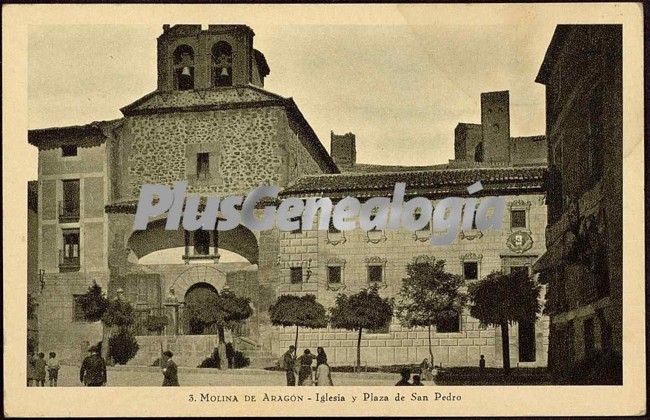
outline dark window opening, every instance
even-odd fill
[[[530,270],[529,266],[514,266],[510,267],[510,273],[513,274],[522,274],[528,276],[529,276],[530,272]]]
[[[61,147],[62,151],[62,156],[65,157],[77,156],[77,146],[75,145],[65,145]]]
[[[213,71],[213,85],[216,87],[232,86],[232,48],[227,42],[220,41],[214,45],[212,49]]]
[[[303,272],[302,267],[291,267],[290,270],[290,279],[292,284],[296,284],[304,282],[303,281]]]
[[[383,266],[379,265],[371,265],[369,266],[368,267],[368,280],[371,284],[374,283],[379,283],[383,281]]]
[[[81,302],[83,297],[83,295],[73,295],[73,321],[76,322],[81,322],[86,321],[85,316]]]
[[[328,267],[328,282],[331,283],[336,284],[340,284],[341,282],[341,271],[342,271],[340,266],[332,266]]]
[[[194,251],[195,255],[209,255],[210,247],[210,232],[202,229],[197,229],[199,230],[194,231]]]
[[[63,232],[63,247],[61,254],[60,265],[66,267],[79,267],[80,263],[80,235],[78,229],[65,229]]]
[[[475,162],[483,162],[484,158],[483,147],[483,142],[479,142],[476,146],[475,149],[474,158]]]
[[[188,45],[179,45],[174,52],[174,80],[175,88],[182,91],[194,89],[194,53],[192,48]]]
[[[456,311],[451,311],[448,315],[437,320],[436,327],[437,332],[441,333],[460,332],[460,314]]]
[[[518,323],[519,361],[522,362],[533,362],[536,360],[535,353],[535,322],[531,320],[532,321],[521,321]]]
[[[209,153],[197,153],[197,179],[208,179],[210,174],[210,165]]]
[[[526,220],[526,211],[524,210],[511,210],[511,228],[525,228],[527,227]]]
[[[465,280],[477,280],[478,278],[478,262],[473,261],[475,262],[464,262],[463,265],[463,276]]]
[[[80,213],[80,181],[77,179],[73,180],[62,180],[62,191],[63,199],[60,205],[59,216],[60,221],[65,222],[71,222],[78,221]]]
[[[329,221],[329,225],[328,230],[329,233],[338,233],[341,231],[337,229],[334,224],[333,218],[331,217]]]

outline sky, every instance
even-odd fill
[[[444,163],[453,158],[454,129],[459,122],[480,123],[480,92],[510,90],[511,136],[544,134],[545,104],[544,87],[534,81],[555,28],[555,22],[535,21],[535,24],[435,25],[250,25],[255,32],[254,47],[264,53],[271,70],[265,81],[265,90],[293,98],[328,151],[331,130],[338,134],[353,132],[357,140],[357,162],[362,163],[421,165]],[[28,128],[39,128],[80,124],[121,117],[120,108],[156,89],[156,39],[162,31],[162,25],[30,25],[28,40]],[[36,177],[36,150],[29,146],[30,164]]]

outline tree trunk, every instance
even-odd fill
[[[430,360],[430,365],[432,369],[434,365],[434,359],[432,351],[432,344],[431,329],[431,325],[428,325],[428,341]]]
[[[297,357],[298,351],[298,337],[299,327],[300,326],[296,325],[296,329],[295,344],[295,357]]]
[[[507,375],[510,373],[510,362],[509,339],[509,331],[507,322],[503,322],[501,325],[502,350],[503,362],[504,374]]]
[[[357,363],[356,361],[357,372],[360,373],[361,371],[360,367],[361,365],[361,359],[360,348],[362,333],[362,328],[359,328],[358,340],[357,345]]]
[[[219,352],[221,369],[228,370],[228,361],[226,353],[225,338],[225,333],[224,328],[220,326],[218,329],[218,333],[219,341],[218,348]]]
[[[105,362],[108,362],[109,346],[109,339],[111,335],[111,329],[113,328],[106,326],[102,321],[102,336],[101,355]]]

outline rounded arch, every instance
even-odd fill
[[[184,61],[188,63],[194,63],[194,50],[191,45],[185,44],[179,44],[175,49],[173,53],[173,59],[175,65],[182,64]]]
[[[138,259],[153,252],[171,248],[185,247],[185,231],[181,229],[173,230],[165,230],[166,218],[150,221],[146,230],[138,231],[134,231],[130,236],[127,242],[128,246],[133,252]],[[242,225],[238,225],[235,229],[217,232],[218,242],[218,248],[230,251],[241,256],[252,264],[258,264],[259,256],[259,248],[258,241],[254,233]]]
[[[169,289],[173,289],[175,296],[182,297],[184,303],[186,297],[189,292],[200,285],[213,289],[217,294],[222,291],[226,283],[226,274],[212,265],[197,265],[189,268],[176,277],[169,287]]]
[[[213,45],[211,51],[213,66],[212,75],[212,79],[214,87],[232,86],[232,73],[233,51],[232,46],[228,43],[224,41],[219,41]]]

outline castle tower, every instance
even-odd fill
[[[489,92],[481,94],[481,116],[482,136],[483,142],[482,147],[483,161],[488,162],[508,162],[510,158],[509,146],[510,142],[509,91],[500,91],[498,92]]]
[[[208,89],[251,84],[262,88],[264,78],[270,71],[263,54],[253,48],[253,31],[246,25],[209,25],[207,30],[202,29],[202,25],[163,25],[163,32],[158,39],[158,90],[163,92]]]
[[[331,155],[335,163],[341,170],[352,169],[356,163],[356,138],[354,134],[350,132],[343,135],[335,135],[332,130],[331,135]]]

